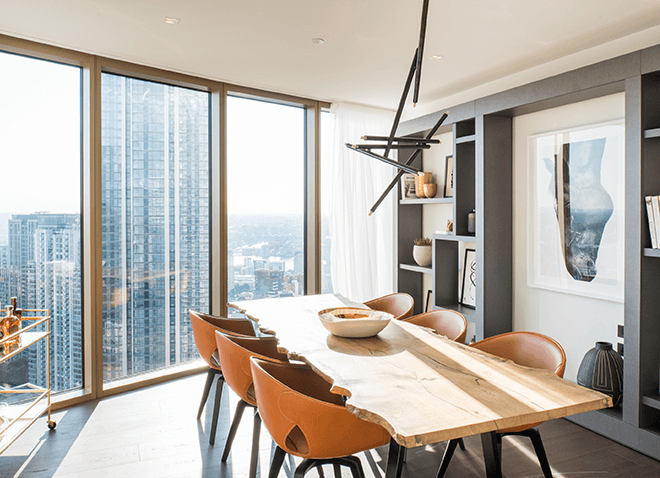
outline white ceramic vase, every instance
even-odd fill
[[[413,250],[413,257],[416,263],[420,266],[425,267],[429,267],[432,262],[432,246],[430,245],[424,246],[414,245]]]

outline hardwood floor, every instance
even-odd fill
[[[251,415],[246,411],[229,459],[226,465],[220,462],[225,439],[237,400],[236,396],[226,387],[223,394],[221,415],[215,447],[209,446],[208,439],[211,409],[208,405],[200,422],[195,419],[205,377],[201,375],[182,379],[71,408],[54,414],[58,424],[56,430],[48,431],[44,420],[40,420],[0,457],[0,477],[62,478],[131,477],[145,478],[194,477],[234,478],[247,476],[252,427]],[[591,476],[607,478],[616,477],[660,477],[660,463],[564,420],[555,420],[539,426],[555,477]],[[508,437],[504,442],[503,471],[505,477],[543,477],[529,440]],[[468,437],[466,441],[467,451],[457,450],[447,473],[447,478],[485,477],[480,437]],[[409,449],[407,462],[404,466],[403,477],[435,477],[445,444]],[[387,457],[387,447],[359,454],[367,478],[382,478]],[[264,427],[260,447],[260,477],[267,477],[272,442]],[[279,477],[293,477],[292,459],[288,459]],[[331,469],[327,467],[326,476],[333,476]],[[316,471],[312,471],[306,476],[317,477]],[[351,476],[346,468],[342,476]]]

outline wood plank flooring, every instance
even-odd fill
[[[247,476],[252,427],[251,414],[246,411],[228,462],[224,465],[220,461],[226,436],[237,400],[236,396],[225,386],[216,443],[213,448],[207,443],[212,407],[207,406],[200,422],[195,418],[205,378],[202,374],[77,406],[53,414],[58,425],[55,431],[48,431],[44,419],[37,422],[0,457],[0,477],[60,478],[133,477],[143,478],[192,477],[235,478]],[[539,426],[555,477],[633,478],[660,477],[660,463],[560,418]],[[529,440],[514,437],[504,439],[503,472],[505,477],[543,477]],[[480,438],[476,436],[466,438],[467,451],[457,450],[447,473],[447,478],[485,477]],[[407,463],[403,467],[403,478],[435,477],[445,443],[409,450]],[[383,477],[387,454],[387,446],[359,454],[367,478]],[[260,478],[267,476],[272,442],[264,427],[260,444]],[[279,478],[293,476],[291,458],[287,460]],[[306,475],[312,478],[318,476],[315,470]],[[329,466],[325,476],[333,476]],[[347,468],[342,476],[351,476]]]

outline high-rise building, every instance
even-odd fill
[[[82,386],[82,332],[80,218],[79,214],[53,214],[38,212],[33,214],[12,215],[9,221],[9,234],[7,280],[0,299],[6,305],[11,297],[17,297],[19,309],[49,309],[51,316],[50,358],[51,362],[51,389],[58,391]],[[28,361],[28,378],[30,382],[42,386],[46,386],[46,344],[42,341],[22,354],[19,359]]]
[[[205,311],[209,306],[209,203],[208,94],[176,87],[103,73],[102,82],[103,175],[102,180],[103,214],[104,379],[110,380],[198,358],[187,313],[189,308]]]

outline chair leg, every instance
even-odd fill
[[[210,438],[209,441],[210,445],[214,445],[216,435],[218,418],[221,405],[221,401],[224,382],[224,378],[221,374],[216,384],[215,400],[212,419]]]
[[[213,368],[209,368],[205,384],[201,401],[199,406],[197,418],[199,420],[201,417],[202,412],[209,395],[213,380],[216,374],[216,372]]]
[[[461,439],[454,439],[449,441],[447,445],[441,461],[441,464],[438,471],[436,478],[442,478],[446,472],[448,467],[457,445]]]
[[[323,467],[322,463],[318,463],[316,466],[319,478],[325,478]]]
[[[252,445],[250,467],[249,478],[256,478],[256,474],[257,470],[259,449],[259,444],[261,425],[261,421],[258,409],[255,408],[254,414],[253,431]]]
[[[277,446],[274,453],[269,472],[268,478],[277,478],[281,469],[284,459],[286,455],[286,452],[278,446]]]
[[[458,440],[458,444],[461,450],[463,451],[467,450],[466,449],[463,438],[459,438]]]
[[[339,464],[335,463],[333,465],[334,474],[334,478],[341,478],[341,467]]]
[[[351,470],[354,478],[365,478],[364,471],[361,462],[359,458],[355,456],[348,456],[341,459]]]
[[[227,440],[221,461],[226,462],[231,449],[232,443],[234,439],[244,410],[247,405],[247,402],[240,400],[237,405],[233,421],[228,435]]]
[[[535,427],[527,430],[510,435],[516,435],[525,436],[531,439],[532,443],[541,467],[545,478],[552,478],[552,474],[551,470],[544,447],[539,431]]]
[[[311,459],[304,459],[297,467],[294,474],[294,478],[303,478],[304,476],[309,470],[317,465],[317,460]]]

